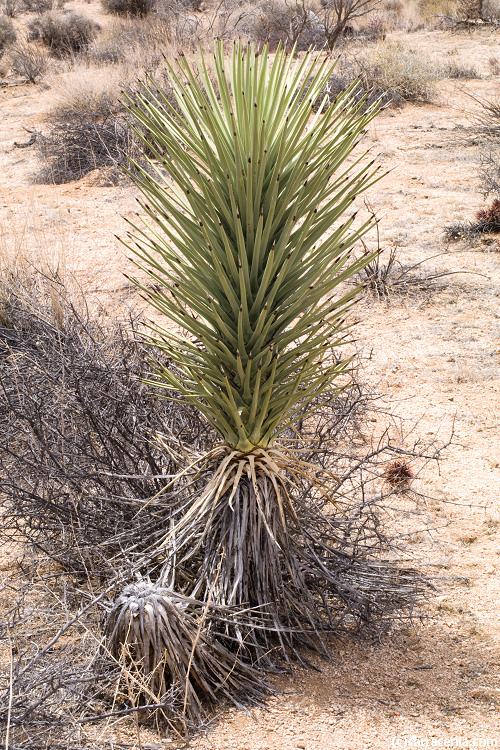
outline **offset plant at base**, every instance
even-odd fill
[[[349,251],[371,224],[354,229],[354,216],[345,216],[354,199],[378,179],[377,170],[362,157],[346,167],[345,163],[378,110],[353,99],[354,86],[317,112],[316,103],[332,71],[332,64],[307,55],[300,61],[280,50],[271,62],[265,49],[258,56],[253,46],[235,46],[229,58],[218,43],[213,57],[214,81],[203,56],[193,69],[183,56],[168,73],[177,105],[175,109],[152,82],[128,102],[137,134],[153,157],[147,170],[134,163],[130,174],[143,195],[144,222],[131,233],[137,264],[155,283],[136,282],[150,303],[169,322],[153,324],[147,341],[159,353],[150,383],[167,389],[166,396],[195,405],[221,438],[206,454],[185,450],[187,468],[164,489],[174,489],[177,499],[171,525],[155,552],[156,568],[147,572],[155,584],[140,616],[136,596],[119,600],[112,615],[113,649],[134,648],[129,633],[135,632],[135,660],[158,688],[158,664],[166,663],[162,689],[171,689],[180,678],[170,665],[166,611],[180,594],[204,607],[197,640],[209,637],[234,654],[232,695],[238,696],[237,664],[251,665],[258,685],[261,671],[285,668],[293,657],[303,661],[302,647],[326,651],[325,636],[347,626],[360,626],[411,603],[419,586],[417,575],[379,557],[386,547],[375,516],[353,515],[343,499],[334,465],[316,461],[322,434],[311,427],[340,394],[349,363],[337,353],[347,334],[344,319],[360,288],[340,292],[340,284],[358,273],[373,256],[355,260]],[[195,719],[205,698],[214,698],[195,675],[194,662],[199,643],[195,640],[185,652],[192,655],[181,671],[193,685],[197,697],[186,687],[183,712]],[[221,608],[231,608],[232,616],[215,627],[211,618]],[[167,453],[176,442],[174,437],[160,436]],[[247,690],[249,673],[242,670],[241,693]],[[158,595],[167,601],[162,614],[155,603]]]

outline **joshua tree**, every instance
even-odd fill
[[[349,361],[337,353],[346,335],[345,317],[360,288],[346,284],[373,256],[353,259],[350,249],[371,223],[354,228],[355,216],[346,214],[355,199],[379,177],[363,155],[345,164],[378,109],[354,102],[351,88],[329,105],[318,103],[333,66],[308,54],[300,61],[280,50],[271,61],[266,48],[258,56],[253,46],[235,46],[229,58],[217,43],[211,73],[204,57],[194,67],[182,56],[176,69],[168,69],[176,104],[151,83],[129,101],[129,109],[149,153],[154,155],[147,169],[135,164],[131,174],[143,196],[144,225],[134,226],[136,263],[155,283],[136,282],[158,314],[148,341],[170,364],[157,363],[152,381],[165,387],[167,397],[184,399],[199,409],[220,439],[206,454],[192,460],[198,471],[155,558],[165,562],[160,584],[174,592],[210,606],[245,610],[243,620],[224,629],[239,654],[269,665],[277,643],[286,659],[300,645],[314,646],[322,629],[334,629],[336,605],[367,619],[388,581],[386,571],[358,553],[364,532],[354,534],[334,494],[335,476],[320,475],[293,445],[290,434],[341,390],[339,376],[345,375]],[[305,476],[313,489],[307,498],[297,489]],[[114,632],[131,630],[121,622]],[[131,599],[148,595],[132,591]],[[120,602],[120,618],[128,607]]]

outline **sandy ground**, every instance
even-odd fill
[[[398,244],[400,261],[405,264],[440,255],[422,266],[422,271],[461,271],[441,279],[439,290],[416,289],[385,302],[365,298],[356,308],[358,348],[364,353],[363,367],[366,380],[385,392],[394,409],[423,441],[453,439],[438,470],[431,467],[418,478],[418,490],[434,499],[425,501],[423,509],[434,525],[433,546],[424,540],[438,589],[426,612],[427,617],[381,641],[334,642],[330,663],[318,663],[321,672],[301,673],[276,683],[283,693],[270,699],[266,707],[248,714],[232,711],[222,717],[208,734],[193,739],[189,746],[201,750],[333,750],[399,747],[500,747],[500,632],[499,617],[500,509],[498,499],[500,480],[500,255],[493,244],[445,244],[442,230],[449,222],[470,219],[483,202],[477,186],[477,150],[461,140],[466,111],[475,106],[465,91],[492,98],[499,93],[500,79],[491,74],[487,60],[500,54],[499,35],[454,35],[438,31],[422,31],[403,38],[406,44],[429,53],[436,61],[474,64],[484,78],[465,82],[441,81],[435,104],[405,106],[401,111],[385,111],[371,126],[366,143],[389,174],[371,190],[368,198],[380,221],[382,247]],[[0,227],[5,245],[11,249],[20,244],[60,257],[74,270],[87,293],[116,298],[129,294],[122,273],[131,267],[113,235],[124,231],[123,216],[134,216],[136,192],[129,186],[101,187],[95,174],[69,185],[47,186],[32,184],[37,165],[33,149],[13,149],[13,142],[28,140],[23,128],[43,128],[43,119],[51,104],[51,88],[29,85],[0,89]],[[170,747],[173,743],[146,732],[143,746]],[[117,724],[116,741],[135,740],[126,725]]]

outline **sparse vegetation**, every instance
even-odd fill
[[[57,9],[61,9],[64,5],[66,0],[22,0],[24,10],[40,14],[53,10]]]

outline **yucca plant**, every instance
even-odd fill
[[[393,569],[371,563],[369,553],[359,553],[370,522],[352,520],[332,491],[336,477],[318,471],[290,439],[299,420],[313,419],[316,410],[339,394],[349,361],[338,353],[347,331],[345,316],[360,289],[346,284],[372,257],[353,258],[351,248],[369,227],[371,220],[356,226],[349,210],[355,198],[378,179],[378,173],[364,153],[346,163],[378,108],[353,98],[354,84],[329,105],[317,103],[332,72],[332,61],[309,54],[300,59],[280,49],[271,60],[266,46],[258,56],[253,45],[235,45],[229,57],[219,43],[210,62],[203,56],[192,66],[184,56],[167,72],[176,105],[151,81],[129,99],[128,108],[150,159],[147,168],[135,162],[129,172],[142,194],[143,224],[133,226],[130,243],[137,264],[154,283],[135,281],[158,313],[147,341],[169,358],[169,367],[157,362],[152,382],[166,387],[167,397],[184,399],[198,408],[221,438],[206,455],[192,457],[190,482],[172,529],[167,530],[158,555],[166,563],[161,580],[172,589],[210,605],[240,607],[255,614],[253,628],[228,626],[228,637],[237,643],[238,654],[270,666],[277,643],[285,658],[300,645],[317,646],[320,631],[335,629],[339,609],[366,620],[389,590]],[[309,481],[309,495],[297,489]]]

